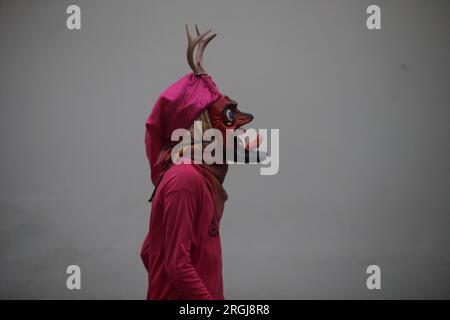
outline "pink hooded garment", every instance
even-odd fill
[[[220,215],[216,214],[217,210],[210,189],[206,183],[202,169],[199,165],[191,164],[172,165],[166,171],[158,161],[158,157],[163,147],[170,143],[172,132],[178,128],[188,129],[205,108],[222,96],[209,75],[196,76],[191,72],[172,85],[159,96],[146,123],[145,144],[151,170],[151,179],[156,188],[152,200],[150,227],[141,249],[141,258],[148,272],[148,284],[147,299],[176,299],[180,300],[195,299],[224,299],[223,291],[221,247],[219,232]]]

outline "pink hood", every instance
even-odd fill
[[[206,108],[222,96],[212,78],[208,75],[195,76],[193,73],[189,73],[167,88],[158,98],[146,122],[145,144],[147,156],[149,160],[151,172],[151,179],[154,185],[156,185],[161,170],[160,165],[156,163],[160,152],[164,145],[170,142],[172,132],[179,128],[188,129],[201,113]]]

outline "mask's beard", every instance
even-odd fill
[[[189,157],[192,161],[197,154],[201,156],[201,161],[203,164],[203,149],[210,143],[207,141],[203,141],[203,135],[206,130],[212,128],[208,113],[205,109],[200,115],[194,122],[188,130],[190,139],[187,143],[182,144],[178,154],[174,154],[174,161],[179,162],[182,157]],[[201,138],[196,141],[195,137]]]

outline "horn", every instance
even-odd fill
[[[195,25],[197,37],[194,38],[190,33],[187,24],[185,24],[188,42],[187,51],[187,57],[188,63],[192,70],[195,75],[207,74],[202,62],[203,56],[204,51],[209,42],[218,34],[215,33],[210,35],[206,37],[212,30],[209,30],[200,34],[198,27]],[[194,51],[197,47],[195,59],[194,61]]]

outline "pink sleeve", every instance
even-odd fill
[[[181,294],[181,299],[185,299],[208,300],[212,299],[202,280],[199,276],[191,261],[190,251],[193,234],[193,223],[197,207],[195,194],[187,190],[178,190],[170,192],[165,195],[164,212],[164,252],[165,250],[164,263],[165,269],[169,277],[179,293]]]

